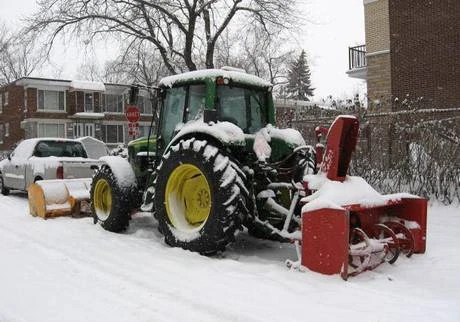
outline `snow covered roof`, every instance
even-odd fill
[[[58,89],[63,90],[68,88],[70,81],[66,80],[56,79],[41,78],[29,77],[24,77],[15,81],[14,84],[20,86],[24,86],[25,88],[32,87],[36,87],[42,89]]]
[[[99,119],[104,118],[104,113],[83,112],[82,112],[78,112],[68,117],[70,118],[74,118],[91,119]]]
[[[76,80],[72,80],[70,83],[70,91],[88,91],[99,92],[103,92],[105,91],[105,87],[104,83],[100,82],[80,81]]]
[[[234,82],[246,84],[263,87],[268,87],[272,86],[272,84],[254,75],[249,74],[239,71],[232,70],[214,69],[208,69],[202,70],[194,71],[172,76],[166,77],[161,80],[159,84],[161,86],[167,87],[171,87],[177,83],[198,80],[202,80],[207,78],[211,78],[215,79],[219,77],[228,78]]]

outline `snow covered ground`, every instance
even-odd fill
[[[244,321],[454,321],[460,321],[460,207],[431,206],[429,210],[427,253],[409,258],[400,258],[393,266],[386,264],[344,282],[337,276],[324,276],[309,271],[301,272],[288,270],[283,261],[288,258],[295,259],[295,251],[291,245],[253,239],[244,233],[240,234],[235,244],[222,256],[211,258],[166,246],[156,229],[156,224],[148,214],[137,214],[125,234],[110,233],[93,224],[90,218],[61,218],[46,220],[29,216],[26,194],[13,194],[0,197],[0,322],[37,321]]]

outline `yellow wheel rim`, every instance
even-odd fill
[[[173,170],[167,181],[165,196],[165,204],[168,217],[170,222],[177,229],[186,232],[199,230],[204,224],[210,215],[212,200],[211,191],[207,179],[201,170],[195,166],[190,164],[182,164]]]
[[[93,201],[96,214],[100,220],[105,220],[110,214],[112,207],[112,191],[110,186],[107,180],[103,179],[99,179],[96,183],[94,190],[94,194]]]

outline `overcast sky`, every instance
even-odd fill
[[[314,98],[318,99],[330,95],[342,97],[350,97],[357,92],[363,92],[365,88],[364,81],[350,79],[345,73],[348,67],[348,46],[364,44],[364,17],[363,0],[299,0],[299,9],[304,10],[304,15],[312,22],[305,25],[300,35],[298,46],[307,51],[312,74],[312,84],[316,89]],[[9,27],[17,26],[21,17],[31,13],[35,7],[35,0],[22,0],[18,1],[0,0],[0,19],[7,23]],[[62,68],[61,78],[71,79],[77,77],[75,69],[75,60],[83,60],[81,51],[61,48],[54,51],[53,59],[54,63]],[[97,50],[96,57],[100,64],[104,63],[104,50]],[[39,77],[56,77],[52,73],[44,71],[40,74],[32,75]]]

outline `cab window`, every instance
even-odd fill
[[[266,107],[266,91],[259,89],[254,89],[236,86],[226,85],[221,85],[217,87],[217,107],[221,121],[227,121],[235,124],[241,128],[246,133],[254,133],[267,124]]]
[[[197,120],[201,118],[203,114],[203,110],[205,109],[206,95],[206,84],[195,84],[179,87],[175,87],[166,89],[166,93],[162,115],[162,125],[161,134],[166,144],[170,142],[177,124],[184,122],[184,123],[193,120]]]
[[[206,87],[203,83],[198,85],[190,85],[188,88],[188,102],[186,112],[186,117],[185,121],[196,120],[200,119],[203,114],[203,110],[205,109],[206,93]]]
[[[162,125],[161,134],[166,143],[169,143],[172,138],[173,133],[176,125],[183,121],[183,113],[185,104],[186,92],[186,87],[176,87],[172,88],[168,88],[166,91],[166,94],[164,102],[162,117]]]

